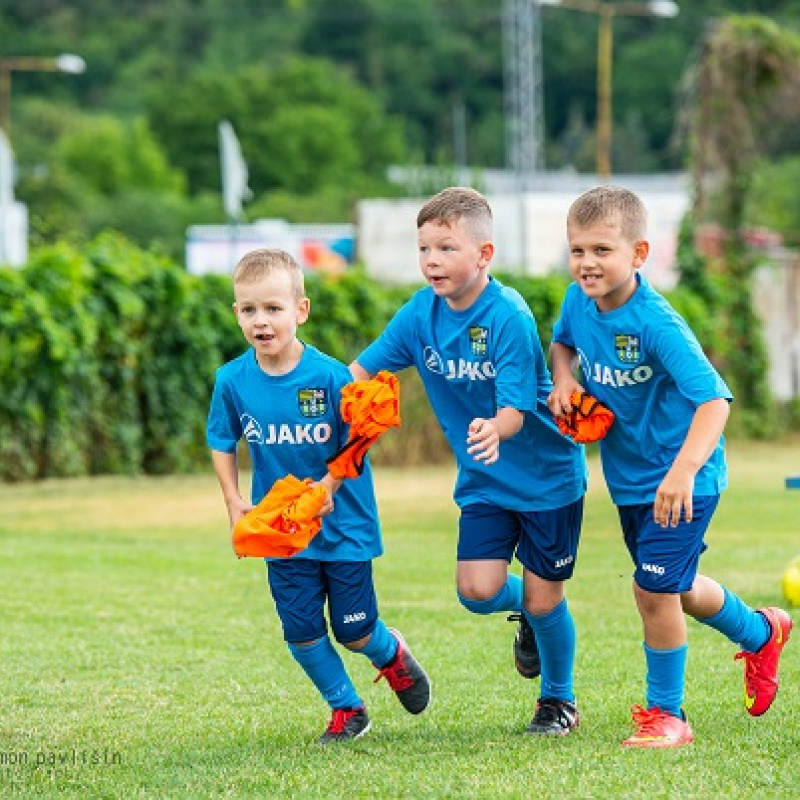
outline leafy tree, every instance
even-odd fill
[[[748,223],[757,226],[762,225],[782,234],[786,243],[794,247],[800,246],[800,156],[789,156],[771,161],[761,161],[754,173],[752,186],[747,203],[746,216]]]
[[[232,120],[248,167],[251,188],[258,195],[277,190],[311,195],[326,186],[338,186],[345,194],[367,176],[382,177],[390,163],[403,159],[404,147],[399,125],[385,115],[374,97],[356,84],[344,71],[325,61],[293,58],[270,70],[255,65],[230,74],[199,72],[179,87],[165,85],[153,98],[149,109],[150,121],[174,162],[187,174],[192,191],[220,188],[220,177],[217,134],[218,120]]]
[[[129,126],[116,118],[106,115],[97,117],[82,117],[74,127],[63,133],[56,146],[55,158],[68,170],[81,178],[88,188],[108,197],[112,197],[132,188],[183,195],[185,185],[184,177],[169,165],[164,153],[153,138],[144,119],[138,117]]]
[[[744,408],[763,420],[769,408],[769,391],[766,385],[766,354],[752,295],[752,273],[757,263],[745,240],[746,209],[751,195],[761,142],[760,131],[766,123],[771,101],[783,86],[795,83],[800,75],[800,38],[764,16],[746,15],[729,18],[713,28],[705,39],[697,62],[688,76],[688,127],[695,191],[695,219],[717,221],[725,235],[724,260],[717,266],[727,278],[721,310],[728,324],[727,372]]]

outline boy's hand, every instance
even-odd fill
[[[476,417],[471,423],[468,430],[467,442],[469,446],[467,452],[477,461],[482,461],[487,465],[491,464],[498,460],[499,456],[500,435],[494,421]]]
[[[573,406],[570,398],[574,391],[584,394],[584,388],[578,381],[571,377],[556,384],[548,397],[547,404],[554,416],[564,416],[570,414],[573,410]]]
[[[680,469],[673,465],[658,488],[654,504],[654,518],[656,523],[662,527],[676,527],[680,520],[682,511],[687,522],[691,522],[693,514],[692,497],[694,481],[694,474],[690,471]]]
[[[317,482],[310,484],[313,486],[322,485],[326,491],[325,501],[316,516],[318,517],[322,517],[326,516],[332,512],[334,508],[333,495],[333,491],[331,485],[331,478],[329,474],[324,478]],[[341,485],[341,481],[337,481],[338,485]]]
[[[226,499],[226,503],[230,522],[231,531],[239,519],[254,508],[252,504],[245,501],[239,496]]]

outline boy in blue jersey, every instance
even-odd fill
[[[397,371],[410,366],[417,368],[434,411],[455,456],[459,471],[453,496],[461,511],[457,552],[457,589],[459,601],[470,611],[481,615],[508,611],[519,624],[514,648],[517,670],[526,678],[541,674],[540,694],[528,734],[567,735],[580,722],[572,680],[576,645],[575,626],[564,595],[564,582],[572,576],[577,554],[586,481],[583,448],[561,436],[545,403],[552,385],[533,316],[520,295],[487,275],[494,252],[491,209],[485,198],[472,189],[451,186],[426,202],[417,217],[419,265],[428,284],[398,311],[379,338],[350,365],[355,379],[364,379],[383,370]],[[509,573],[508,566],[515,554],[523,567],[523,578]]]
[[[327,602],[330,626],[338,643],[368,658],[387,681],[406,710],[415,715],[427,709],[431,696],[429,680],[398,632],[386,627],[379,617],[371,561],[383,553],[370,465],[357,479],[335,482],[327,472],[326,460],[347,442],[347,428],[339,414],[341,389],[352,380],[347,367],[297,338],[297,328],[307,320],[311,305],[305,294],[301,268],[291,256],[280,250],[256,250],[243,257],[233,272],[234,311],[250,350],[218,369],[207,424],[207,439],[232,526],[264,497],[275,482],[288,474],[321,482],[330,493],[322,528],[306,549],[289,558],[267,558],[268,581],[289,650],[333,711],[321,743],[356,739],[371,727],[366,709],[328,635],[324,607]],[[250,503],[242,498],[238,484],[237,445],[243,436],[248,443],[253,473]]]
[[[585,390],[614,412],[617,418],[600,445],[603,470],[612,500],[617,506],[625,541],[635,566],[633,592],[643,622],[647,683],[646,707],[633,706],[634,734],[622,743],[628,747],[675,747],[691,743],[693,735],[682,707],[688,646],[684,613],[720,632],[743,649],[736,657],[745,660],[745,706],[754,717],[768,711],[777,691],[779,659],[793,624],[788,614],[779,608],[752,609],[732,593],[696,570],[705,547],[704,536],[727,480],[723,433],[732,396],[685,322],[638,271],[648,255],[645,207],[636,195],[622,188],[604,185],[582,195],[572,205],[567,220],[570,270],[575,282],[568,289],[553,333],[552,360],[554,388],[548,403],[557,416],[571,411],[570,393]],[[583,374],[583,388],[574,377],[576,364]]]

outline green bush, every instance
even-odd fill
[[[100,474],[169,474],[209,468],[204,425],[216,369],[247,349],[231,308],[233,294],[229,276],[191,275],[166,257],[140,249],[115,234],[105,233],[80,249],[65,243],[37,250],[23,270],[0,268],[0,481]],[[347,364],[382,331],[389,319],[418,287],[387,287],[369,278],[358,266],[341,276],[309,273],[306,284],[313,312],[299,333],[303,339]],[[444,462],[451,456],[417,374],[409,369],[400,374],[403,426],[384,437],[373,452],[376,463],[409,464]],[[499,274],[502,282],[517,289],[532,309],[545,350],[569,279],[564,276],[537,278]],[[695,293],[679,289],[670,297],[695,330],[704,346],[713,348],[720,333],[704,301]],[[732,427],[764,432],[758,420],[741,418]]]

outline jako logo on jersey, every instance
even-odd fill
[[[647,382],[653,375],[653,369],[646,365],[641,365],[633,369],[619,369],[597,363],[589,363],[584,351],[578,351],[581,369],[587,382],[592,381],[599,384],[618,388],[635,385]]]
[[[444,365],[442,360],[438,353],[430,346],[426,346],[423,353],[424,361],[427,369],[432,372],[438,374],[443,374],[444,370]]]
[[[257,420],[247,413],[241,415],[240,420],[242,427],[244,436],[248,443],[257,444],[263,444],[263,432],[260,425]]]
[[[662,566],[646,563],[642,563],[641,567],[643,571],[647,571],[655,574],[663,576],[665,574],[665,570]]]
[[[317,388],[298,389],[297,395],[298,407],[303,417],[319,417],[326,413],[328,406],[325,389]]]
[[[488,329],[481,326],[469,326],[469,337],[472,354],[479,356],[484,356],[487,351]]]
[[[426,346],[423,355],[425,363],[428,370],[437,374],[442,374],[447,380],[460,379],[465,377],[471,380],[487,380],[495,377],[495,371],[491,361],[475,362],[460,358],[457,362],[451,359],[445,363],[433,348]]]
[[[564,567],[574,562],[574,555],[570,555],[564,558],[559,559],[555,562],[554,567],[555,569],[559,569]]]
[[[345,615],[342,621],[346,624],[366,620],[366,612],[359,612],[358,613]]]
[[[281,444],[292,444],[296,445],[307,444],[319,444],[328,441],[331,436],[331,426],[327,423],[319,423],[313,425],[309,423],[304,425],[294,424],[296,425],[282,424],[277,426],[273,424],[267,425],[267,436],[261,443],[266,445]]]

